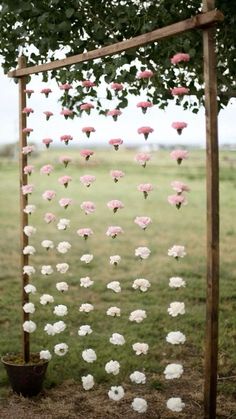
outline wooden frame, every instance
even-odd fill
[[[85,53],[27,68],[25,58],[20,56],[17,69],[8,73],[8,77],[19,78],[19,130],[20,150],[27,144],[26,134],[22,131],[26,126],[26,116],[21,112],[26,105],[26,76],[70,66],[74,64],[92,60],[115,54],[156,41],[181,34],[187,31],[201,28],[203,32],[204,61],[205,101],[206,123],[206,143],[207,149],[206,164],[207,174],[206,178],[207,192],[207,286],[206,309],[206,330],[205,363],[204,410],[204,419],[216,419],[217,371],[218,343],[218,315],[219,293],[219,173],[217,119],[217,91],[216,68],[215,39],[215,24],[221,22],[224,18],[221,12],[215,9],[215,0],[203,0],[203,13],[191,18],[153,31],[128,40]],[[21,267],[23,273],[23,266],[28,264],[28,255],[23,255],[23,249],[28,243],[28,239],[23,232],[24,226],[28,224],[28,216],[23,210],[27,202],[27,195],[21,194],[20,202],[21,216],[20,222],[21,228]],[[20,187],[27,182],[27,176],[24,172],[24,167],[27,163],[27,156],[19,152],[20,170]],[[29,334],[23,332],[23,351],[25,363],[29,361],[30,349]],[[22,304],[28,303],[28,295],[23,288],[28,282],[28,276],[22,273]],[[29,315],[23,312],[23,321],[28,320]]]

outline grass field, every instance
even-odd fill
[[[35,171],[29,182],[35,184],[35,191],[29,202],[37,205],[37,210],[28,223],[37,227],[37,233],[30,241],[37,251],[30,261],[38,270],[32,281],[39,292],[31,298],[36,305],[36,311],[32,318],[37,324],[37,330],[31,337],[33,352],[45,348],[52,350],[55,343],[66,342],[70,348],[66,357],[60,358],[54,356],[50,364],[45,386],[51,388],[71,378],[79,382],[82,375],[93,374],[97,383],[102,383],[108,388],[113,384],[129,383],[129,374],[135,370],[147,371],[148,383],[139,393],[144,395],[153,390],[170,393],[174,391],[181,397],[181,379],[173,384],[163,380],[163,371],[168,362],[183,362],[185,379],[191,384],[191,377],[202,375],[203,365],[205,322],[205,272],[206,268],[205,251],[205,156],[203,151],[191,151],[189,159],[179,166],[171,160],[167,151],[155,152],[145,170],[134,162],[135,151],[128,150],[116,152],[97,151],[92,159],[85,164],[76,150],[66,153],[73,156],[73,164],[66,169],[57,162],[60,151],[44,152],[30,162],[35,165]],[[223,151],[220,156],[221,228],[221,285],[220,308],[219,375],[219,394],[230,399],[235,398],[236,356],[235,347],[236,339],[235,230],[234,219],[236,207],[235,195],[236,187],[235,153]],[[20,297],[21,293],[19,262],[18,166],[14,161],[0,160],[1,174],[0,241],[1,257],[0,286],[1,331],[0,336],[1,353],[20,351],[21,317]],[[51,305],[43,308],[39,303],[39,296],[43,293],[54,294],[55,303],[68,305],[69,313],[66,319],[67,329],[61,335],[47,336],[43,330],[44,324],[56,321]],[[192,190],[188,195],[188,205],[178,210],[167,203],[167,196],[172,193],[170,182],[177,179],[186,182]],[[59,241],[68,240],[72,245],[70,253],[60,256],[55,249],[47,252],[39,245],[43,239],[52,239],[56,245]],[[47,225],[43,220],[43,213],[53,211],[59,217],[71,218],[70,230],[59,232],[55,223]],[[67,261],[70,266],[69,273],[63,275],[55,273],[47,278],[40,275],[40,265],[47,264],[54,266],[61,261]],[[173,330],[180,330],[188,337],[185,345],[176,348],[165,342],[166,333]],[[175,318],[168,316],[167,308],[172,301],[185,301],[186,315]],[[178,262],[167,256],[167,249],[175,244],[186,245],[187,256]],[[122,364],[119,379],[106,374],[104,364],[111,359],[116,359]],[[148,278],[152,288],[145,294],[131,289],[135,278]],[[147,310],[147,319],[138,325],[128,321],[129,313],[138,308]],[[148,343],[150,348],[148,355],[141,358],[133,354],[132,345],[136,341]],[[134,248],[144,245],[149,247],[152,253],[148,260],[141,262],[134,258]],[[187,282],[186,288],[177,290],[168,288],[168,279],[172,276],[182,276]],[[81,357],[82,350],[90,347],[96,350],[98,360],[93,364],[86,364]],[[144,232],[133,221],[137,215],[149,215],[153,222]],[[122,333],[126,339],[126,345],[116,348],[108,342],[112,332]],[[113,240],[105,235],[108,225],[120,225],[124,231],[123,235]],[[151,182],[155,188],[146,201],[137,189],[137,184]],[[110,199],[120,199],[125,205],[124,209],[114,214],[105,206]],[[80,203],[86,200],[94,201],[97,208],[94,214],[84,215],[80,208]],[[97,179],[89,189],[80,184],[79,177],[86,173],[95,174]],[[91,227],[95,234],[85,242],[75,234],[80,227]],[[90,324],[93,330],[92,335],[82,338],[76,334],[80,324]],[[56,189],[57,199],[48,204],[40,197],[46,189]],[[111,318],[105,315],[107,308],[115,304],[121,308],[122,314],[120,318]],[[66,191],[56,180],[66,172],[74,178]],[[122,169],[126,176],[115,185],[109,174],[111,169]],[[73,198],[74,204],[66,210],[60,209],[57,200],[63,196]],[[112,280],[119,280],[123,291],[118,294],[106,289],[106,284]],[[70,285],[69,293],[62,295],[55,290],[55,283],[64,280]],[[1,367],[0,378],[2,397],[7,397],[8,391],[6,374]],[[47,163],[55,164],[55,170],[49,177],[39,174],[40,167]],[[89,276],[95,281],[93,287],[86,289],[79,287],[79,278]],[[96,309],[90,314],[79,313],[79,305],[84,302],[91,302]],[[80,258],[83,253],[93,253],[94,259],[90,265],[83,265]],[[109,265],[109,255],[118,254],[123,258],[117,267]]]

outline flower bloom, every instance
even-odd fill
[[[92,150],[88,149],[84,149],[80,151],[80,155],[85,158],[86,161],[90,160],[89,159],[94,153]]]
[[[44,111],[43,113],[45,114],[47,122],[49,120],[52,115],[53,117],[53,112],[49,111]]]
[[[125,393],[123,387],[121,386],[112,386],[108,392],[108,398],[114,401],[119,401],[123,398]]]
[[[34,166],[32,165],[28,165],[24,167],[24,174],[31,175],[34,171]]]
[[[65,325],[64,321],[57,321],[59,322],[55,322],[53,325],[54,330],[56,334],[58,334],[62,332],[66,329],[66,323]]]
[[[25,133],[28,137],[32,131],[33,133],[33,129],[31,128],[25,128],[22,130],[24,134]]]
[[[23,274],[25,274],[29,276],[33,275],[36,272],[34,267],[30,265],[24,265],[23,270]]]
[[[83,358],[85,362],[90,363],[92,363],[97,360],[97,357],[96,352],[92,349],[91,348],[84,350],[82,353],[82,358]]]
[[[66,156],[60,156],[59,158],[59,162],[64,164],[65,167],[67,167],[67,166],[72,160],[70,157]]]
[[[83,389],[87,391],[93,388],[95,383],[94,380],[93,376],[90,374],[86,375],[88,376],[83,376],[81,377]]]
[[[107,284],[107,289],[110,289],[116,293],[117,293],[121,292],[121,288],[120,283],[119,281],[111,281],[111,282]]]
[[[43,174],[50,175],[50,174],[53,170],[54,169],[52,165],[50,164],[49,164],[42,166],[40,169],[40,173]]]
[[[85,133],[88,138],[89,138],[91,133],[96,131],[94,127],[87,126],[89,127],[84,127],[82,128],[82,132]]]
[[[152,191],[153,189],[153,185],[149,183],[145,184],[139,184],[137,187],[138,191],[143,192],[143,193],[145,200],[148,196],[148,193]]]
[[[91,280],[90,277],[83,277],[85,278],[80,278],[80,286],[86,288],[87,288],[93,285],[94,283],[95,282]]]
[[[173,189],[174,190],[179,194],[183,193],[184,192],[189,192],[190,190],[190,189],[185,183],[178,181],[173,181],[172,183],[171,181],[171,186]]]
[[[80,313],[81,312],[89,313],[89,312],[94,310],[94,306],[92,304],[88,303],[84,303],[83,305],[82,303],[79,309]]]
[[[48,294],[43,294],[40,298],[40,304],[42,305],[46,305],[50,303],[53,303],[54,301],[54,297],[52,295]]]
[[[134,221],[136,224],[144,230],[146,230],[146,229],[148,226],[152,221],[150,217],[144,216],[139,216],[139,217],[137,216]]]
[[[71,244],[70,243],[66,241],[62,241],[61,243],[60,241],[57,247],[58,252],[62,254],[64,254],[68,252],[71,248]]]
[[[107,205],[108,208],[113,210],[114,213],[116,213],[118,209],[120,209],[124,208],[124,204],[121,201],[117,200],[112,200],[108,202]]]
[[[36,326],[35,322],[34,322],[30,320],[29,321],[25,321],[23,324],[23,330],[28,333],[32,333],[36,330],[37,326]]]
[[[73,137],[70,135],[63,135],[60,137],[60,141],[64,142],[67,146],[69,142],[69,141],[73,140]]]
[[[41,246],[47,249],[47,250],[55,248],[54,247],[53,241],[49,240],[44,240],[41,242]]]
[[[149,248],[145,247],[139,247],[135,249],[135,256],[140,258],[141,259],[147,259],[149,257],[151,252]]]
[[[176,316],[185,314],[185,304],[184,302],[180,302],[176,301],[171,303],[168,309],[167,310],[170,316],[174,317],[178,317]]]
[[[33,192],[34,186],[35,185],[29,184],[27,185],[23,185],[21,189],[22,189],[23,196],[24,195],[31,194]]]
[[[55,198],[56,194],[56,192],[52,190],[49,190],[45,191],[42,195],[43,199],[50,201],[54,198]]]
[[[178,260],[180,258],[184,258],[182,257],[186,256],[185,247],[181,245],[174,245],[172,248],[168,249],[168,256],[171,256]]]
[[[109,144],[113,146],[116,151],[120,148],[118,147],[123,144],[123,140],[118,138],[119,139],[113,139],[109,140]]]
[[[47,148],[51,147],[50,146],[50,144],[54,141],[50,138],[46,138],[42,140],[42,142],[46,147]]]
[[[145,399],[136,397],[136,398],[133,399],[132,406],[133,410],[139,413],[145,413],[147,409],[147,403]]]
[[[32,246],[28,245],[24,247],[23,252],[24,255],[34,255],[36,251],[36,249]]]
[[[123,84],[119,83],[113,82],[110,87],[112,87],[110,88],[116,92],[121,91],[125,88],[124,87]]]
[[[56,306],[55,305],[53,313],[58,316],[64,316],[68,314],[68,309],[66,305],[60,304]]]
[[[70,182],[72,181],[72,177],[67,175],[65,175],[63,176],[59,178],[58,177],[58,181],[61,185],[65,186],[66,189],[69,183]]]
[[[57,271],[62,274],[66,273],[68,271],[69,267],[70,266],[66,263],[58,263],[56,266]]]
[[[105,365],[105,371],[109,374],[118,375],[120,370],[120,365],[118,361],[114,361],[112,360],[108,362]]]
[[[179,149],[177,150],[178,149],[174,150],[170,153],[171,158],[177,161],[178,164],[180,165],[182,161],[183,160],[188,158],[188,151]]]
[[[181,412],[185,406],[185,403],[182,402],[181,398],[177,397],[172,397],[167,400],[166,405],[168,409],[174,412]]]
[[[56,333],[52,324],[46,324],[44,328],[44,331],[50,336],[54,336]]]
[[[117,183],[119,179],[125,176],[124,172],[120,170],[112,170],[110,173],[110,174],[113,179],[115,183]]]
[[[187,203],[186,197],[183,195],[178,194],[176,195],[172,195],[168,196],[168,201],[171,205],[175,205],[177,209],[180,209],[182,205],[186,205]]]
[[[181,87],[175,87],[171,89],[171,93],[173,96],[176,95],[183,96],[181,95],[187,94],[189,93],[189,89],[185,87],[179,86]]]
[[[39,354],[40,355],[40,359],[43,360],[45,360],[50,361],[52,358],[52,356],[49,350],[41,350]]]
[[[96,207],[94,203],[90,201],[84,201],[80,206],[83,211],[84,209],[84,211],[86,215],[89,214],[93,213],[95,211]]]
[[[25,303],[23,306],[23,310],[26,314],[27,313],[33,314],[35,311],[35,305],[33,303],[29,302],[30,303]]]
[[[139,163],[139,164],[145,168],[147,163],[151,158],[151,156],[149,154],[145,153],[138,153],[135,157],[135,161]]]
[[[81,228],[83,229],[79,229],[78,228],[77,233],[79,236],[84,238],[85,240],[93,234],[94,234],[92,229],[88,228]]]
[[[167,379],[171,379],[180,378],[183,373],[183,366],[181,364],[177,364],[173,363],[167,365],[164,371],[165,377]]]
[[[23,211],[28,214],[30,215],[31,214],[35,212],[36,208],[36,206],[32,204],[27,204],[29,205],[26,205]]]
[[[183,122],[173,122],[171,126],[172,126],[172,128],[176,129],[178,134],[180,135],[182,134],[182,130],[187,127],[187,123]]]
[[[172,331],[174,332],[169,332],[166,337],[166,341],[171,344],[174,345],[184,344],[186,340],[186,337],[182,332],[178,331]]]
[[[137,103],[136,107],[137,105],[137,107],[142,109],[142,113],[145,114],[146,114],[148,108],[152,107],[154,105],[149,101],[140,101],[142,102]]]
[[[93,259],[93,255],[91,254],[86,254],[82,255],[80,259],[81,261],[86,263],[86,264],[90,263]]]
[[[64,292],[68,291],[69,287],[67,283],[68,282],[59,282],[57,283],[56,284],[56,289],[61,292]]]
[[[67,353],[69,348],[67,344],[65,343],[61,343],[54,346],[54,353],[59,356],[63,356]]]
[[[147,279],[141,278],[137,278],[139,279],[134,280],[132,287],[133,288],[136,290],[138,289],[143,292],[146,292],[151,285],[149,281]]]
[[[95,106],[91,103],[84,103],[80,105],[80,110],[83,111],[83,110],[89,115],[90,115],[91,109],[95,108],[93,107]]]
[[[51,265],[43,265],[41,268],[41,273],[44,275],[49,275],[53,273],[53,267],[52,269]]]
[[[25,235],[29,237],[36,233],[36,228],[32,226],[28,225],[26,226],[25,226],[23,230]]]
[[[96,84],[90,80],[85,80],[83,81],[82,82],[82,86],[86,88],[88,90],[93,87],[97,85]]]
[[[64,208],[66,209],[69,205],[71,205],[73,201],[71,200],[73,199],[67,198],[61,198],[59,201],[59,205]]]
[[[27,95],[29,99],[34,92],[34,90],[30,89],[25,89],[24,91]]]
[[[68,91],[69,90],[72,88],[72,85],[68,83],[64,83],[66,84],[61,84],[59,87],[60,90]]]
[[[69,109],[62,109],[62,112],[61,110],[60,115],[62,115],[66,118],[64,119],[67,119],[71,116],[73,115],[73,111]]]
[[[46,99],[52,91],[51,88],[43,88],[40,93],[45,94]]]
[[[121,261],[121,257],[118,255],[112,255],[114,256],[110,256],[110,264],[113,265],[117,266],[120,262]]]
[[[35,294],[37,290],[35,286],[31,284],[27,284],[24,288],[24,291],[28,294]]]
[[[65,218],[61,218],[58,223],[57,226],[58,230],[66,230],[70,225],[70,220]]]
[[[145,139],[146,141],[148,137],[150,133],[151,133],[155,130],[154,129],[148,126],[146,126],[138,128],[138,134],[143,134]]]
[[[96,179],[96,177],[92,175],[84,175],[80,177],[80,180],[83,185],[87,187],[91,187],[90,186]]]
[[[145,384],[146,382],[146,377],[144,373],[138,371],[134,371],[130,376],[131,383],[132,382],[133,382],[137,384]]]
[[[45,213],[44,217],[44,221],[49,224],[50,223],[56,220],[56,216],[52,213]]]
[[[106,312],[107,315],[113,317],[120,317],[121,312],[120,308],[116,307],[110,307]]]
[[[150,70],[143,70],[145,71],[141,71],[137,74],[137,78],[140,79],[145,79],[153,77],[154,73]]]
[[[171,277],[169,280],[169,287],[172,288],[176,288],[185,287],[186,284],[184,280],[180,277]]]
[[[111,237],[116,239],[117,235],[124,233],[124,232],[122,228],[118,226],[109,226],[107,230],[106,235]]]
[[[124,336],[118,333],[113,333],[109,340],[113,345],[116,345],[121,346],[125,344],[125,341]]]
[[[88,335],[92,333],[92,329],[91,329],[90,325],[84,325],[80,326],[80,327],[78,331],[78,335],[80,336],[84,336]]]
[[[146,312],[147,311],[140,309],[136,309],[138,310],[135,310],[130,313],[129,320],[133,322],[140,323],[147,317]]]
[[[149,345],[147,343],[143,343],[137,342],[133,344],[132,347],[136,354],[136,355],[140,355],[142,354],[146,355],[149,349]]]
[[[123,113],[118,109],[114,109],[112,110],[108,110],[107,112],[107,116],[112,116],[113,120],[116,121],[117,121],[118,117],[119,116]]]
[[[22,154],[26,155],[30,155],[32,151],[33,153],[34,149],[34,146],[28,146],[30,145],[26,146],[22,148]]]
[[[172,57],[171,58],[171,63],[174,64],[178,64],[180,62],[188,62],[190,59],[190,55],[186,53],[177,53]]]

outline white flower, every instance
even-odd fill
[[[112,386],[108,392],[108,396],[111,400],[116,401],[117,401],[121,400],[124,396],[125,393],[123,387],[121,386]]]
[[[169,315],[173,317],[178,317],[176,316],[181,315],[185,314],[185,303],[183,302],[172,302],[169,307],[167,311],[168,311]]]
[[[66,329],[66,323],[65,325],[64,321],[60,321],[56,322],[52,325],[55,333],[58,334],[62,332]]]
[[[139,397],[133,399],[132,406],[133,410],[137,411],[139,413],[145,413],[147,409],[147,403],[145,399],[141,398],[137,398]]]
[[[146,343],[142,343],[136,342],[136,343],[132,345],[133,350],[135,351],[136,355],[140,355],[142,354],[146,355],[149,349],[149,345]]]
[[[43,294],[40,298],[40,304],[45,305],[50,304],[48,303],[53,303],[54,301],[54,297],[51,295],[47,294]]]
[[[116,265],[114,266],[118,265],[121,260],[121,257],[118,255],[112,255],[114,256],[110,256],[110,264],[112,265]]]
[[[29,237],[36,233],[36,228],[32,226],[28,225],[26,226],[25,226],[23,230],[25,235]]]
[[[23,252],[24,255],[34,255],[35,251],[36,253],[36,248],[35,250],[34,246],[32,246],[28,245],[24,247]]]
[[[63,241],[59,243],[57,247],[58,252],[62,254],[64,254],[68,252],[71,248],[71,244],[70,243],[66,241]]]
[[[66,305],[58,304],[60,305],[55,306],[54,309],[53,313],[58,316],[64,316],[68,314],[68,309]]]
[[[151,252],[149,248],[145,247],[139,247],[135,249],[135,256],[140,258],[143,259],[147,259],[150,255]]]
[[[23,211],[28,214],[31,214],[35,212],[36,208],[36,206],[32,204],[28,204],[28,206],[27,204]]]
[[[91,329],[90,325],[84,325],[80,326],[80,327],[78,331],[78,335],[81,336],[85,336],[92,333],[92,327]]]
[[[108,308],[108,309],[106,313],[108,316],[117,317],[115,316],[120,317],[121,313],[121,312],[120,308],[116,307],[112,307]]]
[[[173,332],[169,332],[167,336],[166,337],[166,341],[169,343],[174,344],[172,345],[184,344],[186,340],[186,336],[182,333],[179,331],[175,331]]]
[[[47,249],[47,250],[55,248],[54,247],[53,241],[49,240],[44,240],[41,242],[41,246]]]
[[[124,345],[125,343],[125,341],[124,336],[118,333],[113,333],[109,340],[113,345]]]
[[[56,284],[56,289],[61,292],[63,292],[68,291],[69,287],[67,283],[68,282],[59,282],[57,283]]]
[[[51,265],[43,265],[41,268],[41,273],[44,275],[49,275],[53,273],[53,267],[52,269]]]
[[[63,356],[68,352],[68,348],[69,349],[67,344],[65,343],[61,343],[54,346],[54,351],[56,355]]]
[[[94,384],[94,379],[92,375],[90,374],[86,375],[88,376],[83,376],[81,377],[82,383],[84,390],[88,390],[92,389],[95,383]]]
[[[66,263],[58,263],[56,266],[57,271],[61,273],[62,274],[66,273],[68,271],[69,267],[70,266]]]
[[[41,350],[40,353],[40,359],[45,360],[49,360],[47,361],[51,360],[52,356],[49,350]]]
[[[63,219],[60,219],[57,225],[58,230],[66,230],[68,226],[69,228],[70,224],[70,220],[65,218],[61,218]]]
[[[174,245],[172,248],[168,249],[168,256],[171,256],[177,259],[179,258],[183,258],[186,254],[185,249],[185,247],[181,245]]]
[[[177,397],[173,397],[168,399],[166,404],[168,409],[169,409],[174,412],[181,412],[185,406],[185,403],[182,402],[181,398]]]
[[[180,378],[183,373],[183,366],[181,364],[177,364],[173,363],[167,365],[164,371],[165,377],[167,379],[171,379]]]
[[[82,255],[80,259],[81,261],[86,263],[86,264],[90,263],[93,259],[93,255],[91,254],[86,254]]]
[[[107,288],[112,290],[117,293],[121,292],[121,288],[120,283],[119,281],[113,281],[107,284]]]
[[[56,333],[55,329],[53,325],[48,323],[48,324],[45,325],[44,330],[49,336],[54,336]]]
[[[120,366],[119,362],[118,361],[114,361],[112,360],[108,362],[107,362],[105,366],[105,371],[109,374],[117,375],[119,374]]]
[[[25,321],[23,324],[23,329],[25,332],[32,333],[36,330],[37,326],[36,326],[35,322],[34,322],[30,320],[29,321]]]
[[[35,286],[31,284],[27,284],[24,288],[24,289],[27,294],[35,294],[36,292],[37,291]]]
[[[92,363],[97,360],[97,356],[94,350],[90,348],[85,350],[82,353],[82,357],[84,360],[85,361],[89,363]]]
[[[29,302],[30,303],[26,303],[23,305],[23,309],[25,313],[28,313],[33,314],[35,311],[35,305],[33,303]]]
[[[87,313],[94,310],[94,306],[92,304],[88,303],[84,303],[83,305],[82,303],[79,309],[80,312],[85,312]]]
[[[147,317],[146,312],[147,311],[139,309],[137,310],[136,310],[130,313],[129,320],[131,321],[135,321],[133,322],[139,323],[141,322]]]
[[[94,281],[90,280],[90,277],[83,277],[85,278],[80,278],[80,286],[83,287],[87,288],[93,285],[94,283]]]
[[[133,382],[137,384],[145,384],[146,382],[146,377],[144,373],[138,371],[134,371],[130,376],[131,383],[132,382]]]
[[[30,276],[36,272],[34,267],[30,265],[25,265],[23,268],[23,274],[28,274],[26,275]]]
[[[145,292],[146,292],[151,285],[149,281],[148,280],[143,278],[138,278],[140,279],[136,279],[133,283],[132,287],[135,289],[140,289],[140,291]]]
[[[180,277],[171,277],[169,280],[169,287],[174,288],[186,287],[185,286],[186,284],[184,280]]]

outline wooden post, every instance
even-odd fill
[[[218,146],[218,135],[217,118],[218,114],[217,103],[216,53],[215,50],[215,27],[210,27],[203,30],[204,71],[205,91],[206,136],[206,141],[207,159],[206,163],[207,175],[206,183],[207,189],[207,290],[206,313],[206,333],[205,356],[205,377],[204,400],[204,407],[205,419],[216,419],[217,377],[218,339],[218,317],[219,295],[219,169]],[[215,8],[215,0],[203,0],[203,11],[206,12]]]
[[[26,95],[25,91],[26,85],[26,77],[20,77],[19,80],[19,159],[20,181],[20,245],[21,261],[20,265],[22,278],[22,308],[24,304],[29,302],[29,295],[25,292],[24,288],[28,283],[28,275],[23,274],[23,269],[24,265],[28,265],[29,259],[28,255],[24,255],[23,252],[24,247],[28,245],[28,237],[23,233],[24,226],[28,225],[28,214],[23,211],[28,202],[27,195],[23,195],[22,190],[22,186],[27,184],[27,176],[24,172],[24,168],[27,164],[27,154],[22,154],[22,148],[27,145],[27,137],[23,130],[26,126],[26,114],[22,112],[26,105]],[[30,346],[29,333],[23,331],[23,357],[25,363],[29,362],[30,356]],[[22,56],[18,58],[18,68],[21,69],[26,67],[26,58]],[[29,314],[23,311],[23,322],[29,320]]]

